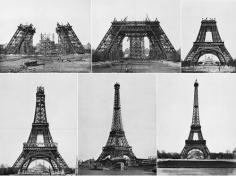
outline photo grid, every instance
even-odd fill
[[[234,93],[236,88],[236,52],[235,48],[236,28],[234,24],[236,16],[236,0],[93,0],[0,0],[0,7],[0,122],[0,175],[66,175],[70,176],[81,175],[236,175],[236,133],[234,108],[236,104]]]

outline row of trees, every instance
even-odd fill
[[[228,151],[228,150],[224,153],[225,152],[214,153],[210,153],[210,159],[232,159],[236,158],[236,149],[232,152]],[[157,151],[157,155],[158,157],[156,158],[163,159],[181,159],[181,157],[180,153],[173,152]]]
[[[3,167],[5,168],[0,168],[0,175],[4,175],[17,174],[18,170],[10,167]]]
[[[160,152],[161,151],[157,151],[157,158],[162,159],[181,159],[181,157],[179,153],[174,152],[174,153],[162,151]]]

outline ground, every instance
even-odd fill
[[[94,62],[92,68],[93,72],[102,73],[107,73],[111,72],[120,73],[125,72],[144,73],[171,73],[171,72],[175,73],[180,72],[180,62],[162,61],[136,61],[120,62],[122,61],[116,62],[107,61],[105,62]]]
[[[81,55],[76,55],[54,56],[36,56],[8,55],[1,55],[0,58],[0,72],[85,72],[91,72],[91,55],[89,54],[85,54]],[[32,61],[37,61],[37,64],[33,66],[25,66],[26,61],[27,62],[31,62]]]
[[[236,72],[236,68],[231,66],[193,66],[189,67],[182,67],[181,69],[183,73],[231,73]]]
[[[79,169],[79,175],[156,175],[152,170],[148,169],[150,170],[141,169],[137,168],[135,169],[130,169],[122,171],[118,170],[95,170],[83,169]]]

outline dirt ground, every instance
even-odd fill
[[[236,72],[236,68],[231,66],[198,66],[192,67],[192,66],[190,67],[182,67],[182,69],[181,69],[183,73],[234,73]]]
[[[136,73],[177,73],[181,71],[180,68],[180,63],[178,63],[167,61],[151,61],[149,62],[135,63],[127,64],[127,66],[123,63],[102,62],[98,63],[93,63],[93,64],[92,68],[93,72],[102,73],[106,73],[110,72],[117,73],[131,72]]]
[[[0,72],[53,72],[81,72],[85,73],[87,72],[91,72],[91,55],[89,54],[84,54],[82,55],[77,55],[55,56],[34,56],[12,55],[4,55],[0,56]],[[33,66],[25,66],[26,61],[27,62],[31,62],[32,61],[37,61],[37,64]]]

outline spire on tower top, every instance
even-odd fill
[[[194,87],[198,87],[199,83],[198,85],[198,82],[196,78],[194,85]]]
[[[120,85],[117,81],[114,86],[115,88],[119,88],[120,86]]]
[[[44,93],[44,87],[42,86],[38,86],[37,89],[37,93]]]
[[[195,86],[194,91],[194,99],[193,110],[192,125],[196,126],[200,126],[199,113],[198,97],[198,89],[199,83],[197,82],[197,78],[194,84],[194,88]]]

